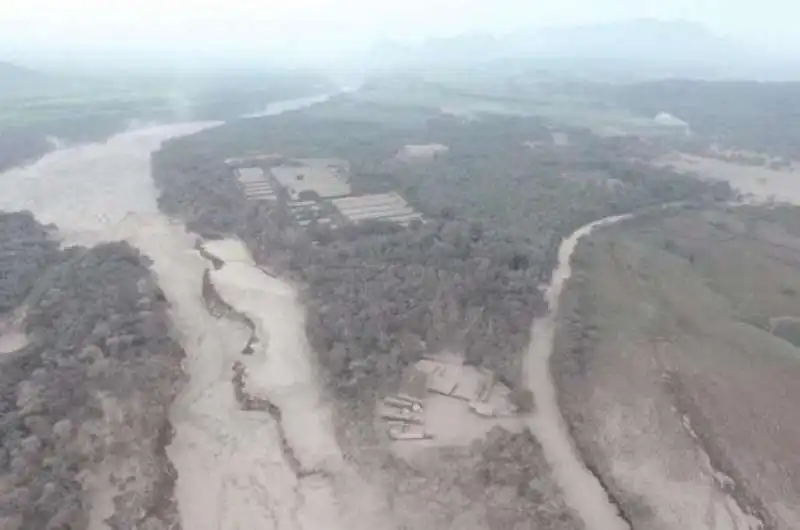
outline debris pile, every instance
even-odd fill
[[[510,393],[509,389],[497,381],[493,372],[483,368],[465,365],[457,358],[436,357],[422,360],[406,370],[400,386],[397,392],[384,398],[379,408],[379,417],[389,425],[388,434],[392,440],[420,440],[433,438],[433,434],[426,429],[426,402],[436,396],[444,396],[465,402],[469,410],[483,418],[512,417],[517,411],[509,399]]]

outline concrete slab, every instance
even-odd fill
[[[389,436],[393,440],[422,440],[430,438],[432,437],[427,433],[424,425],[410,424],[404,424],[400,425],[395,425],[390,427],[388,432]]]
[[[349,184],[339,177],[339,170],[323,165],[313,164],[309,165],[276,166],[271,169],[272,174],[279,183],[293,197],[298,197],[303,191],[314,191],[322,198],[339,197],[349,195],[351,191]]]
[[[403,375],[403,379],[399,389],[398,393],[404,396],[408,396],[418,401],[423,401],[427,393],[428,377],[427,373],[419,370],[415,367],[411,367],[406,369]]]
[[[373,194],[335,199],[331,201],[341,213],[353,222],[360,222],[368,220],[385,220],[398,223],[407,223],[413,220],[422,218],[398,193],[394,192],[379,194]]]
[[[432,374],[441,363],[430,359],[422,359],[414,364],[414,368],[423,373],[427,375]]]
[[[487,375],[474,366],[464,366],[462,369],[461,378],[451,396],[470,402],[475,401],[482,401],[480,398],[483,390],[487,383]]]
[[[426,144],[416,145],[410,144],[405,146],[396,153],[396,157],[403,160],[424,160],[432,158],[438,155],[449,151],[449,147],[442,144]]]
[[[398,217],[403,217],[416,215],[412,208],[407,206],[403,207],[392,206],[390,207],[382,208],[373,210],[350,212],[347,214],[348,218],[355,222],[363,220],[371,219],[375,220],[380,219]]]
[[[437,393],[448,396],[452,394],[461,378],[461,367],[459,366],[445,364],[441,364],[428,376],[428,390]]]
[[[247,168],[240,168],[236,170],[237,174],[237,178],[242,182],[247,182],[265,180],[264,172],[261,168],[257,167],[249,167]]]
[[[420,424],[424,424],[424,418],[422,414],[409,409],[393,407],[383,404],[380,410],[379,415],[381,419],[395,421],[400,421],[408,423]]]

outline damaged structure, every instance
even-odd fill
[[[429,423],[426,413],[426,403],[434,396],[445,397],[464,402],[469,411],[483,418],[495,418],[512,416],[517,412],[509,399],[510,390],[496,380],[494,373],[486,369],[467,365],[452,359],[429,358],[421,360],[406,370],[397,392],[384,398],[379,409],[379,418],[388,423],[388,437],[393,440],[420,440],[433,438],[435,434],[428,429]]]

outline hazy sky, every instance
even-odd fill
[[[287,56],[333,55],[361,48],[367,43],[387,38],[404,40],[476,30],[503,32],[526,27],[579,24],[645,17],[700,21],[717,33],[732,35],[751,44],[777,49],[800,50],[800,34],[795,35],[795,17],[800,11],[792,0],[547,0],[396,0],[387,2],[369,0],[0,0],[0,53],[9,59],[30,57],[30,50],[47,50],[51,56],[67,55],[70,51],[92,49],[98,53],[127,50],[145,53],[168,52],[183,54],[194,52],[224,55],[233,52],[256,56],[271,52]]]

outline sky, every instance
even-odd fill
[[[750,45],[776,50],[800,51],[800,33],[793,30],[800,8],[791,0],[557,0],[398,0],[391,2],[373,0],[0,0],[0,60],[36,60],[46,57],[56,60],[88,52],[97,57],[110,56],[123,52],[141,57],[191,56],[273,56],[301,60],[305,58],[331,59],[361,50],[379,40],[417,41],[432,36],[445,36],[474,31],[501,33],[540,26],[580,25],[636,18],[681,19],[704,23],[717,34],[732,36]]]

